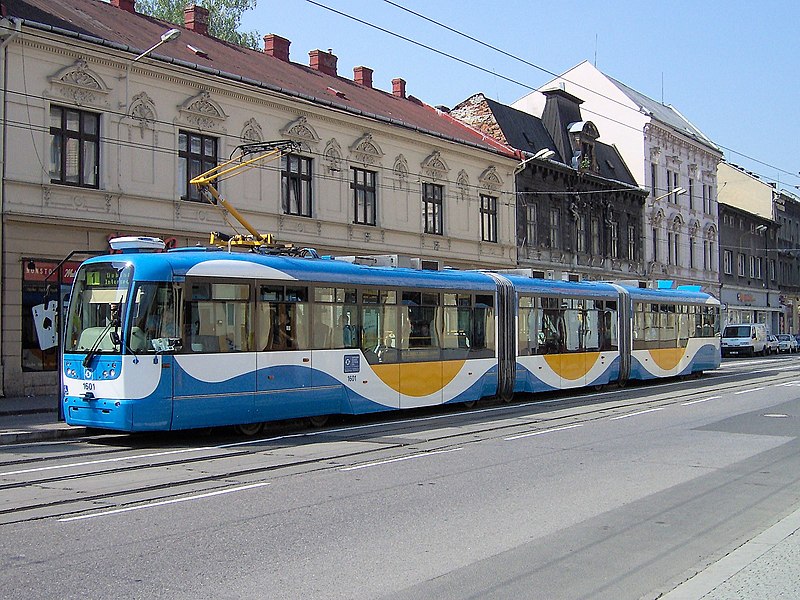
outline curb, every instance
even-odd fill
[[[69,426],[60,422],[57,426],[23,426],[19,428],[0,430],[0,446],[5,445],[17,444],[42,441],[50,441],[83,437],[88,436],[88,428],[82,427]]]

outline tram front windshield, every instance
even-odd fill
[[[129,263],[116,262],[94,263],[81,266],[76,276],[67,316],[64,348],[65,352],[100,353],[120,353],[120,339],[133,270]]]

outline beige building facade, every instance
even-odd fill
[[[518,160],[509,149],[481,141],[482,136],[406,94],[404,80],[394,79],[392,93],[372,88],[372,72],[361,66],[351,79],[336,75],[336,56],[315,50],[307,66],[288,61],[288,41],[273,35],[271,45],[262,53],[241,49],[241,65],[228,58],[230,46],[208,37],[202,25],[180,29],[180,37],[133,61],[170,26],[137,16],[132,2],[100,3],[72,0],[53,10],[95,10],[96,38],[7,15],[2,31],[3,122],[1,328],[0,394],[8,396],[54,393],[58,390],[58,350],[50,343],[52,311],[65,302],[76,264],[91,253],[108,251],[108,239],[121,235],[153,235],[179,245],[207,243],[210,230],[234,233],[227,214],[193,197],[197,192],[187,184],[188,177],[228,157],[240,143],[290,139],[300,146],[290,157],[272,161],[221,183],[221,193],[261,232],[274,234],[279,242],[314,248],[321,254],[408,255],[459,268],[504,268],[516,265],[513,176]],[[105,39],[99,32],[111,22],[129,33],[138,21],[137,39]],[[264,80],[224,71],[259,62],[263,60]],[[269,82],[271,69],[284,78],[284,88]],[[191,49],[201,51],[192,62]]]

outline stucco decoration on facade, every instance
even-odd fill
[[[300,144],[305,151],[310,151],[311,148],[319,143],[321,139],[313,127],[305,116],[300,117],[288,123],[284,128],[280,130],[281,135]]]
[[[343,158],[341,146],[336,139],[331,138],[327,143],[323,152],[325,166],[330,173],[340,173],[342,169]]]
[[[483,171],[478,178],[479,182],[484,189],[494,192],[496,192],[501,189],[503,185],[503,181],[498,172],[495,166],[490,166]]]
[[[353,158],[353,160],[364,166],[373,166],[381,164],[384,153],[378,144],[374,140],[372,134],[366,133],[355,142],[350,148],[350,152]]]
[[[421,169],[423,177],[429,178],[433,180],[447,180],[450,169],[442,157],[440,151],[435,151],[424,159],[421,164]]]
[[[85,59],[80,58],[72,65],[62,69],[49,78],[50,86],[49,96],[63,98],[71,101],[80,106],[92,106],[103,108],[109,108],[108,97],[111,90],[104,82],[101,76],[92,70]]]
[[[255,118],[250,118],[243,126],[240,136],[242,143],[257,143],[264,140],[263,130],[262,128]]]
[[[469,177],[466,171],[462,169],[458,174],[456,180],[456,184],[458,192],[458,196],[457,199],[461,201],[467,201],[470,195],[469,192],[470,186]]]
[[[155,131],[155,124],[158,120],[154,101],[149,96],[146,92],[141,92],[133,97],[131,101],[129,113],[130,117],[133,121],[133,126],[139,129],[140,137],[144,138],[146,130],[150,130]]]
[[[201,130],[206,131],[213,131],[227,133],[224,124],[228,117],[221,105],[211,98],[208,90],[202,90],[199,94],[188,99],[178,107],[180,120]]]

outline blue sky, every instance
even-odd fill
[[[363,65],[374,69],[374,86],[391,91],[391,79],[401,77],[407,81],[407,92],[432,105],[454,106],[478,91],[508,105],[553,77],[548,72],[560,73],[587,59],[602,71],[656,100],[671,104],[718,145],[722,146],[727,160],[740,165],[800,195],[800,109],[800,4],[797,0],[749,1],[740,0],[670,1],[542,2],[535,0],[503,0],[496,2],[469,0],[390,0],[535,65],[527,65],[401,10],[384,0],[258,0],[257,8],[244,13],[241,29],[281,35],[291,40],[291,60],[307,64],[310,49],[332,50],[338,58],[338,74],[352,78],[352,67]],[[482,67],[480,71],[319,6],[326,6]]]

